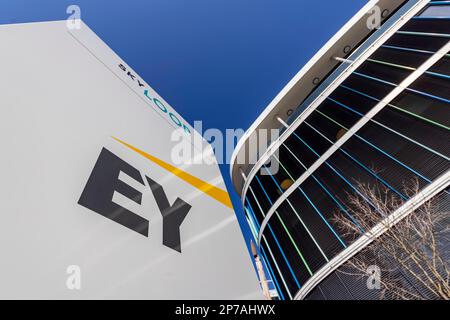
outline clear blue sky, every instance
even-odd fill
[[[191,125],[196,120],[203,120],[203,128],[242,128],[247,129],[261,112],[287,83],[322,46],[368,1],[366,0],[180,0],[0,0],[0,24],[67,19],[66,9],[68,5],[75,4],[81,7],[83,20],[128,64],[181,114]],[[238,198],[231,187],[227,165],[223,165],[222,170],[234,203],[240,222],[244,221]],[[246,239],[251,238],[245,221],[242,225]]]

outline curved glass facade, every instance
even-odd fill
[[[344,214],[357,225],[348,208],[348,195],[358,193],[358,184],[383,186],[391,195],[407,202],[408,196],[404,191],[404,186],[416,180],[421,190],[450,170],[450,53],[447,49],[450,39],[450,17],[443,16],[450,8],[450,2],[431,1],[420,13],[405,24],[391,36],[317,106],[299,106],[300,110],[313,109],[307,117],[298,122],[298,112],[295,118],[288,121],[295,130],[285,138],[279,148],[270,157],[271,162],[279,164],[279,170],[274,174],[264,165],[253,175],[249,176],[243,197],[246,215],[260,234],[260,247],[281,297],[292,300],[309,279],[356,240],[339,230],[334,218],[337,213]]]

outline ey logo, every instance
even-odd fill
[[[119,205],[113,201],[114,192],[117,192],[139,205],[142,205],[142,193],[135,188],[119,179],[121,172],[129,176],[144,187],[148,186],[151,191],[162,216],[163,236],[162,244],[181,253],[180,227],[192,206],[180,198],[176,199],[174,203],[170,204],[163,186],[146,175],[142,176],[140,171],[107,149],[103,148],[94,167],[80,198],[78,204],[120,224],[146,237],[149,237],[149,221],[135,213]],[[118,139],[114,138],[119,143],[168,171],[211,197],[227,206],[232,208],[228,193],[177,168],[149,154]]]

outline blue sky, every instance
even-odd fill
[[[223,131],[228,128],[248,128],[261,112],[287,83],[307,62],[368,0],[362,0],[196,0],[0,0],[0,24],[67,19],[66,9],[68,5],[75,4],[81,7],[82,19],[128,64],[187,120],[192,124],[197,120],[202,120],[204,129],[217,128]],[[243,217],[239,201],[230,184],[228,165],[222,165],[222,170],[240,221]],[[251,238],[245,221],[242,225],[246,239]]]

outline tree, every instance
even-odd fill
[[[449,229],[450,213],[447,209],[440,207],[437,197],[425,202],[420,208],[412,212],[402,220],[395,225],[390,219],[383,219],[390,216],[393,212],[419,193],[420,187],[417,180],[403,189],[404,199],[384,186],[357,183],[356,192],[347,196],[348,212],[354,219],[341,212],[335,213],[334,222],[347,239],[356,239],[364,235],[370,239],[371,243],[362,251],[347,261],[343,273],[367,278],[367,271],[375,265],[381,271],[380,282],[380,299],[450,299],[449,270]],[[386,231],[380,236],[372,231],[373,226],[381,223]]]

